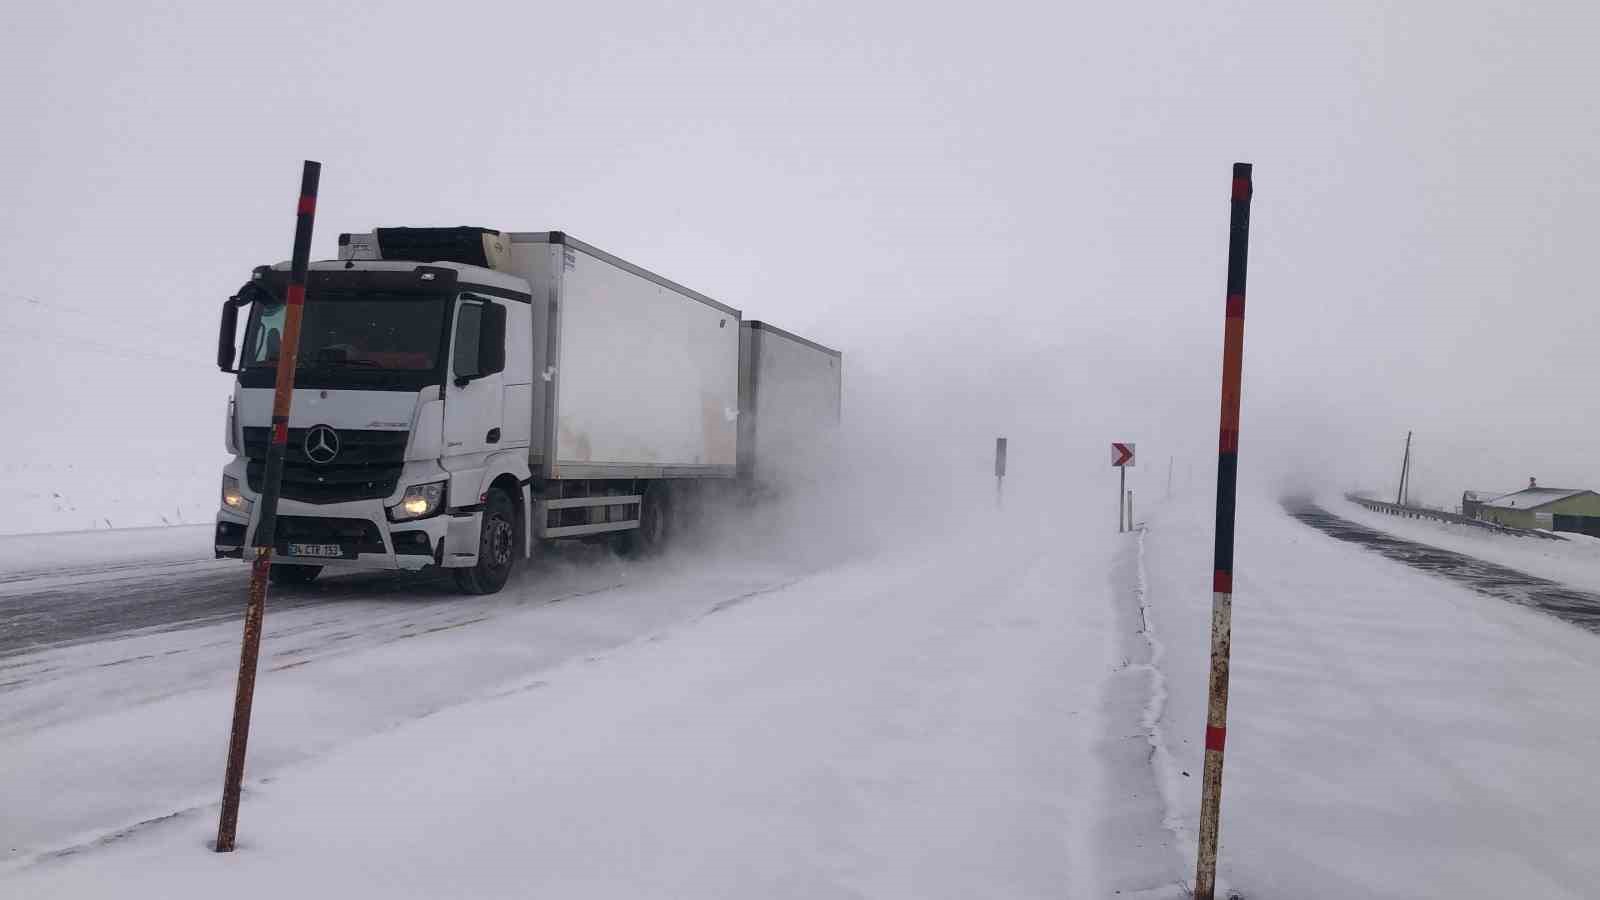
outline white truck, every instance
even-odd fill
[[[380,228],[339,237],[339,259],[310,264],[271,573],[276,583],[307,583],[325,568],[448,569],[463,592],[492,593],[504,586],[516,560],[530,556],[538,541],[604,536],[629,554],[659,548],[676,519],[671,513],[708,481],[759,480],[768,457],[758,447],[787,448],[811,434],[824,441],[839,419],[842,358],[838,352],[758,322],[743,322],[740,311],[558,232],[507,233],[481,228]],[[288,263],[256,268],[249,282],[224,305],[218,345],[218,367],[237,376],[228,408],[227,447],[234,458],[225,466],[215,534],[216,556],[243,557],[252,540],[266,459]],[[241,309],[247,311],[241,353],[238,334]]]

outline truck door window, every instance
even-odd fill
[[[475,302],[465,302],[460,305],[458,314],[453,355],[453,373],[456,378],[476,378],[479,374],[479,344],[482,327],[481,321],[483,312],[482,304]]]
[[[281,331],[283,326],[285,306],[281,304],[268,306],[263,304],[260,308],[259,315],[251,334],[244,361],[245,365],[276,365],[281,343]]]

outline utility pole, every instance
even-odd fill
[[[1396,505],[1404,506],[1405,501],[1410,455],[1410,448],[1412,440],[1412,432],[1408,431],[1402,465],[1402,470],[1396,498]]]
[[[1408,454],[1406,462],[1406,474],[1402,502],[1406,506],[1410,506],[1410,492],[1411,482],[1410,473],[1411,467],[1414,463],[1414,457]]]

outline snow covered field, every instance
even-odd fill
[[[4,408],[9,422],[29,424],[8,429],[0,464],[0,535],[206,523],[215,516],[221,466],[225,460],[223,426],[228,383],[208,357],[215,340],[216,309],[223,297],[186,297],[166,308],[79,304],[0,291],[0,379],[20,389],[8,392]]]
[[[0,661],[53,670],[0,695],[5,888],[33,897],[229,895],[688,897],[1180,897],[1192,870],[1209,619],[1210,507],[1202,498],[1147,509],[1147,530],[1130,536],[1017,510],[950,535],[823,565],[682,555],[647,564],[572,558],[483,602],[337,580],[334,601],[270,616],[238,853],[209,853],[237,637],[236,623],[77,645]],[[1600,641],[1553,618],[1474,593],[1300,525],[1268,499],[1243,498],[1240,521],[1233,682],[1222,849],[1224,883],[1248,897],[1586,897],[1600,874],[1584,825],[1600,812],[1600,790],[1586,774],[1600,747],[1600,715],[1587,698],[1600,673]]]

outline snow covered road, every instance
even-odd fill
[[[149,896],[281,896],[1083,897],[1177,898],[1191,870],[1207,668],[1210,503],[1194,499],[1148,509],[1147,530],[1129,535],[1017,511],[970,531],[824,564],[681,554],[641,565],[595,555],[559,558],[497,598],[462,599],[360,578],[333,581],[305,607],[271,612],[237,854],[208,853],[238,641],[237,622],[151,630],[4,657],[24,683],[0,691],[0,829],[8,854],[0,885],[25,897],[102,896],[138,883]],[[1586,897],[1600,876],[1585,827],[1600,814],[1600,790],[1587,775],[1600,751],[1600,714],[1589,697],[1600,678],[1600,638],[1548,615],[1476,592],[1295,522],[1274,499],[1244,498],[1240,512],[1232,699],[1222,834],[1223,883],[1251,898]]]
[[[569,603],[493,612],[488,618],[294,666],[269,666],[261,685],[239,853],[221,858],[207,851],[228,693],[215,686],[16,736],[5,751],[49,780],[73,754],[110,737],[128,757],[122,767],[101,752],[79,786],[54,781],[43,791],[7,774],[7,835],[30,831],[31,850],[60,845],[61,825],[47,838],[32,820],[41,811],[103,804],[121,778],[154,782],[143,817],[179,812],[101,847],[12,872],[27,896],[84,896],[138,880],[164,896],[194,896],[224,884],[234,896],[320,895],[483,896],[1043,897],[1108,895],[1112,882],[1150,896],[1172,896],[1179,859],[1163,836],[1145,736],[1137,728],[1149,681],[1132,680],[1125,709],[1105,709],[1112,674],[1129,668],[1118,654],[1115,556],[1130,560],[1131,540],[1021,530],[958,538],[812,574],[685,567],[586,566],[629,581]],[[268,618],[283,627],[349,628],[327,605]],[[1139,792],[1150,814],[1131,824],[1121,792]],[[183,802],[173,803],[178,768],[196,773]],[[268,633],[268,648],[301,643]]]
[[[0,785],[0,860],[26,860],[189,805],[214,802],[236,670],[246,568],[236,561],[196,561],[187,528],[93,534],[96,550],[85,552],[77,535],[0,540],[0,632],[11,652],[0,654]],[[480,695],[511,678],[626,643],[756,591],[783,585],[804,571],[792,564],[723,562],[712,574],[668,560],[626,566],[596,547],[578,546],[553,555],[497,596],[461,598],[439,581],[379,574],[336,577],[307,588],[273,590],[270,601],[250,762],[255,779],[344,743]],[[121,555],[103,549],[120,537],[133,547]]]
[[[1376,527],[1365,526],[1335,515],[1308,499],[1296,498],[1285,502],[1284,507],[1293,517],[1336,538],[1364,546],[1387,557],[1456,581],[1484,594],[1543,611],[1592,632],[1600,633],[1600,596],[1518,570],[1431,545],[1394,536]],[[1490,533],[1490,539],[1506,543],[1509,536]]]
[[[816,570],[802,565],[684,556],[631,565],[585,548],[554,559],[497,598],[440,596],[384,578],[341,578],[303,595],[275,590],[254,724],[240,853],[221,863],[201,848],[212,827],[238,641],[237,622],[151,629],[3,657],[11,687],[0,693],[0,793],[14,799],[0,813],[9,871],[26,895],[84,895],[109,890],[132,848],[158,869],[137,877],[168,895],[191,895],[239,865],[277,869],[303,852],[316,852],[300,892],[423,895],[586,895],[1028,897],[1173,894],[1179,870],[1140,728],[1151,674],[1129,660],[1147,647],[1136,632],[1134,541],[1018,527]],[[308,788],[363,820],[356,826],[285,789],[297,772],[346,784]],[[474,821],[505,838],[472,840],[480,850],[453,847]],[[370,842],[366,861],[345,865],[350,838]],[[372,869],[391,852],[413,856],[413,864]],[[478,877],[426,851],[431,840]],[[291,888],[264,877],[262,895]],[[495,858],[526,860],[509,872]]]
[[[239,562],[213,559],[207,545],[212,529],[203,526],[121,532],[110,531],[0,538],[0,623],[0,658],[22,652],[103,639],[130,632],[192,627],[238,616]],[[148,553],[129,559],[127,553],[95,558],[104,545],[125,546],[125,542],[148,547]],[[314,594],[285,597],[280,607],[293,607],[316,601]]]

